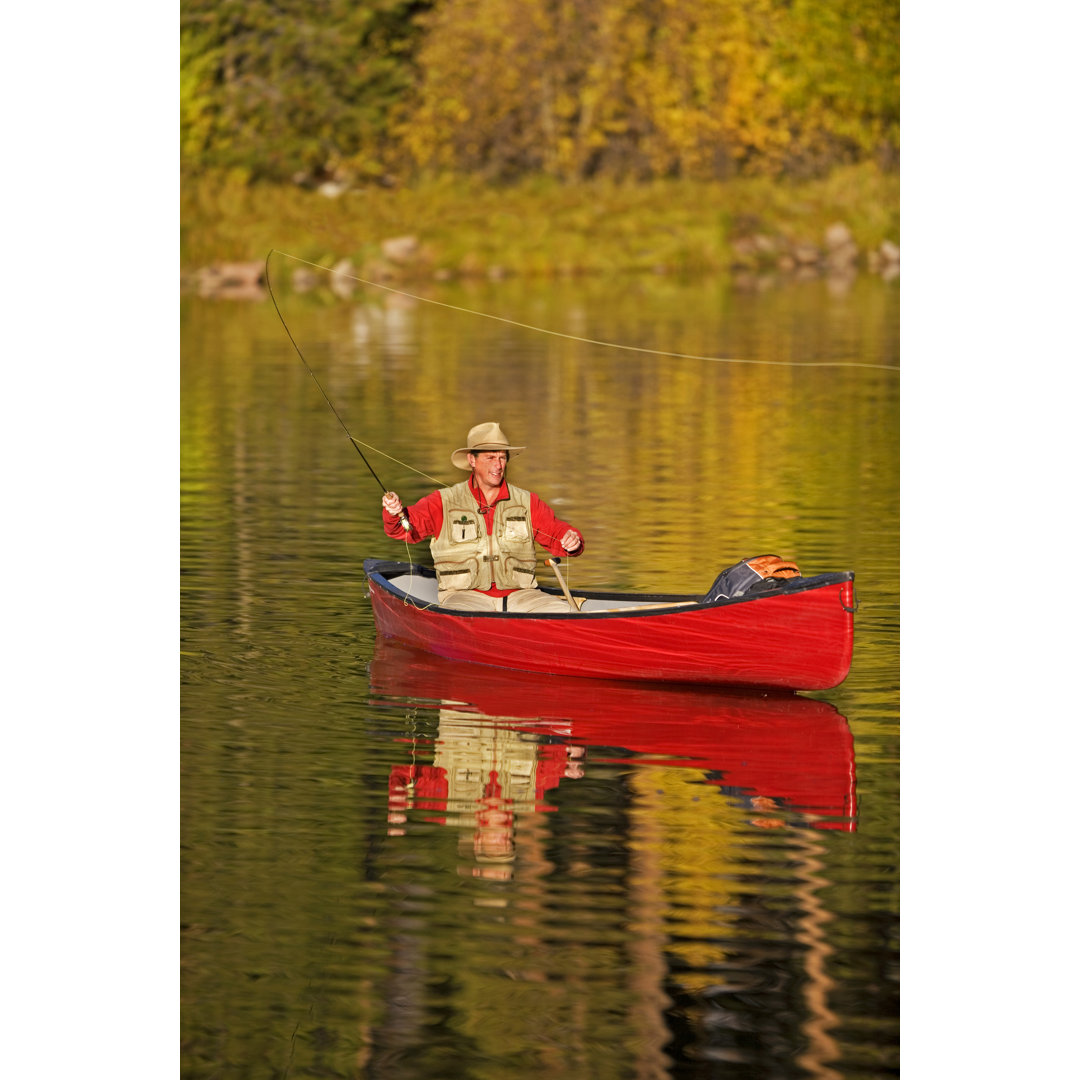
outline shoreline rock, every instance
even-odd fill
[[[900,247],[886,239],[876,248],[862,252],[844,222],[834,222],[826,228],[820,246],[804,238],[757,232],[732,238],[727,271],[743,282],[754,275],[802,280],[824,277],[851,285],[861,269],[891,282],[900,276]],[[364,261],[359,276],[372,281],[443,281],[483,277],[496,282],[512,276],[514,272],[495,262],[489,266],[475,254],[466,254],[455,268],[436,267],[434,257],[415,234],[385,238],[378,244],[378,254]],[[230,300],[263,300],[267,295],[263,261],[218,262],[181,276],[181,292],[195,291],[202,298]],[[342,300],[352,299],[357,287],[353,260],[344,256],[326,274],[313,267],[301,266],[292,270],[291,283],[294,292],[306,293],[325,288]],[[551,277],[572,275],[578,272],[570,268],[553,268]]]
[[[196,291],[202,298],[236,299],[261,299],[266,296],[265,283],[265,263],[252,261],[216,263],[197,271],[194,278]]]

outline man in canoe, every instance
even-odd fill
[[[404,511],[410,527],[401,522],[403,507],[397,493],[387,492],[382,499],[384,532],[390,537],[412,543],[431,538],[431,551],[438,580],[438,605],[465,610],[525,612],[564,612],[572,610],[567,601],[542,592],[537,586],[534,540],[557,557],[581,555],[585,547],[580,533],[556,517],[551,508],[534,494],[506,482],[507,461],[526,448],[510,445],[498,422],[485,422],[470,429],[466,446],[453,451],[450,462],[471,474],[464,482],[432,492]]]

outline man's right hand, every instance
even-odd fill
[[[398,496],[393,492],[386,492],[382,499],[382,506],[389,514],[395,517],[399,517],[404,509]]]

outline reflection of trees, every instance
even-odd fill
[[[795,861],[799,883],[795,891],[804,911],[797,939],[806,947],[806,999],[809,1015],[802,1026],[809,1045],[798,1061],[815,1077],[825,1080],[837,1080],[840,1074],[827,1065],[839,1057],[837,1044],[830,1031],[838,1025],[837,1015],[829,1008],[829,991],[836,985],[827,973],[826,962],[833,951],[825,938],[825,928],[833,917],[823,905],[818,892],[829,883],[822,875],[825,867],[821,857],[824,853],[822,843],[809,832],[802,832],[794,840],[799,856]]]
[[[831,951],[824,930],[831,918],[817,894],[825,884],[822,840],[797,814],[786,813],[769,798],[704,798],[700,776],[687,769],[637,771],[631,781],[636,796],[630,816],[633,871],[628,886],[638,912],[636,953],[659,980],[642,986],[637,1023],[656,1032],[658,1019],[642,1008],[645,1001],[663,1009],[676,1054],[727,1062],[733,1076],[740,1065],[752,1070],[795,1061],[812,1075],[827,1080],[839,1075],[827,1065],[839,1056],[831,1031],[838,1023],[828,1001],[833,984],[825,967]],[[761,846],[766,847],[765,863],[778,865],[774,890],[747,888],[747,882],[763,873]]]
[[[383,1018],[370,1034],[385,1063],[398,1053],[434,1054],[415,1002],[423,998],[428,1026],[435,1011],[449,1010],[478,1059],[522,1060],[520,1075],[536,1075],[535,1058],[546,1029],[560,1033],[540,1055],[546,1068],[593,1076],[666,1077],[675,1060],[724,1061],[734,1077],[762,1075],[754,1070],[798,1066],[822,1080],[837,1076],[829,1064],[838,1057],[830,999],[828,913],[818,895],[826,884],[823,841],[802,814],[791,812],[768,797],[723,793],[697,768],[622,764],[619,776],[603,775],[603,806],[589,801],[600,792],[575,785],[559,787],[558,806],[545,804],[567,764],[566,748],[444,707],[429,759],[395,769],[389,794],[392,842],[409,845],[443,827],[456,833],[457,872],[478,880],[469,893],[471,916],[459,904],[449,922],[467,918],[469,951],[447,957],[434,913],[418,925],[416,885],[407,888],[412,917],[400,916]],[[606,910],[622,911],[621,931],[614,935]],[[772,887],[757,879],[770,873]],[[605,768],[593,762],[589,776]]]

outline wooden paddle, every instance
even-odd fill
[[[562,576],[557,564],[559,560],[555,558],[550,558],[546,560],[546,564],[552,568],[565,597],[575,612],[580,612],[580,606],[577,601],[573,598]]]

